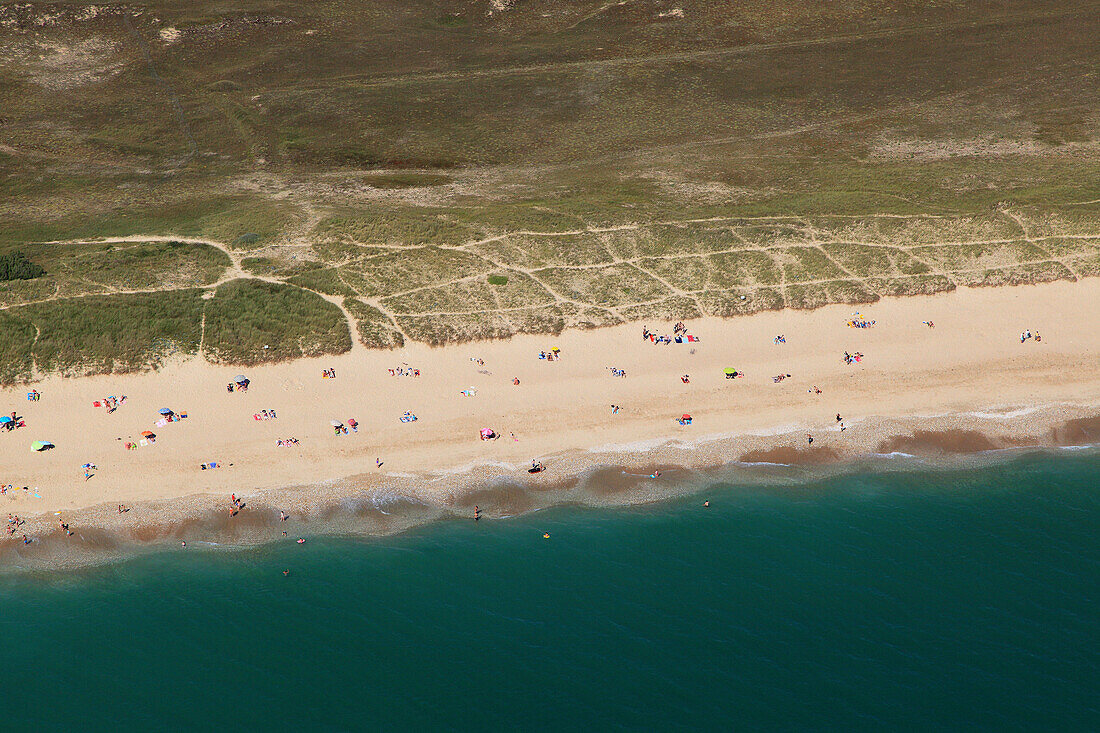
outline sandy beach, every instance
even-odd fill
[[[344,500],[391,491],[441,507],[464,507],[473,491],[491,516],[524,510],[483,489],[500,480],[558,486],[603,465],[637,469],[640,483],[654,466],[712,467],[739,461],[750,463],[825,463],[879,453],[950,454],[1003,447],[1100,443],[1100,332],[1100,278],[1077,282],[956,291],[933,296],[887,299],[866,307],[832,306],[812,311],[778,311],[725,320],[704,318],[685,324],[696,342],[656,344],[642,338],[642,327],[672,336],[673,323],[650,323],[435,348],[416,345],[390,352],[358,348],[343,356],[243,369],[251,383],[246,393],[225,388],[241,370],[193,360],[172,362],[156,373],[71,379],[56,377],[0,392],[0,414],[17,413],[27,426],[0,433],[1,483],[15,487],[0,498],[0,507],[29,520],[22,530],[56,530],[59,517],[85,532],[126,521],[138,540],[172,535],[170,527],[212,511],[249,526],[262,509],[309,513]],[[230,493],[253,503],[234,519],[228,515]],[[112,414],[93,403],[111,395],[127,398]],[[157,427],[161,407],[188,418]],[[154,443],[127,450],[148,429],[157,435]],[[857,329],[848,325],[858,311],[874,327]],[[350,422],[359,427],[337,435],[330,421]],[[540,475],[526,473],[533,459],[547,465]],[[57,447],[36,453],[32,441],[50,441]],[[481,428],[491,428],[500,438],[480,440]],[[555,347],[561,352],[555,361],[538,358]],[[845,363],[844,352],[863,354],[859,362]],[[256,420],[263,410],[274,411],[276,418]],[[690,426],[676,421],[683,413],[693,416]],[[31,388],[42,394],[36,402],[26,399]],[[745,375],[727,380],[728,367]],[[83,463],[97,466],[86,480]],[[1041,335],[1021,343],[1021,332]],[[420,376],[398,376],[399,367]],[[119,517],[119,503],[132,509]]]

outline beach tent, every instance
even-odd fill
[[[54,443],[47,441],[34,441],[31,445],[32,451],[40,452],[54,447]]]
[[[162,415],[166,416],[174,414],[174,413],[171,409],[167,408],[162,408],[159,410],[159,414]]]

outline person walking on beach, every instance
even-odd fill
[[[814,439],[812,435],[811,434],[807,434],[808,441],[808,445],[812,445]]]

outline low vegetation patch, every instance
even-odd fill
[[[352,348],[348,322],[340,309],[320,296],[297,287],[252,280],[234,280],[219,287],[214,298],[206,301],[203,353],[210,361],[245,365],[308,356],[344,353]]]
[[[15,251],[0,255],[0,281],[23,280],[33,279],[41,276],[46,273],[44,269],[27,258],[23,251]]]

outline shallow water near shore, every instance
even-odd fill
[[[495,728],[690,729],[932,726],[1084,729],[1100,723],[1097,640],[1100,636],[1100,457],[1092,450],[1022,455],[967,469],[859,470],[808,481],[710,484],[702,493],[639,506],[604,508],[560,506],[504,520],[442,520],[390,537],[287,542],[227,553],[174,549],[86,570],[0,576],[0,631],[8,642],[12,666],[5,687],[21,723],[119,730],[184,729],[230,726],[239,729],[490,729]]]

